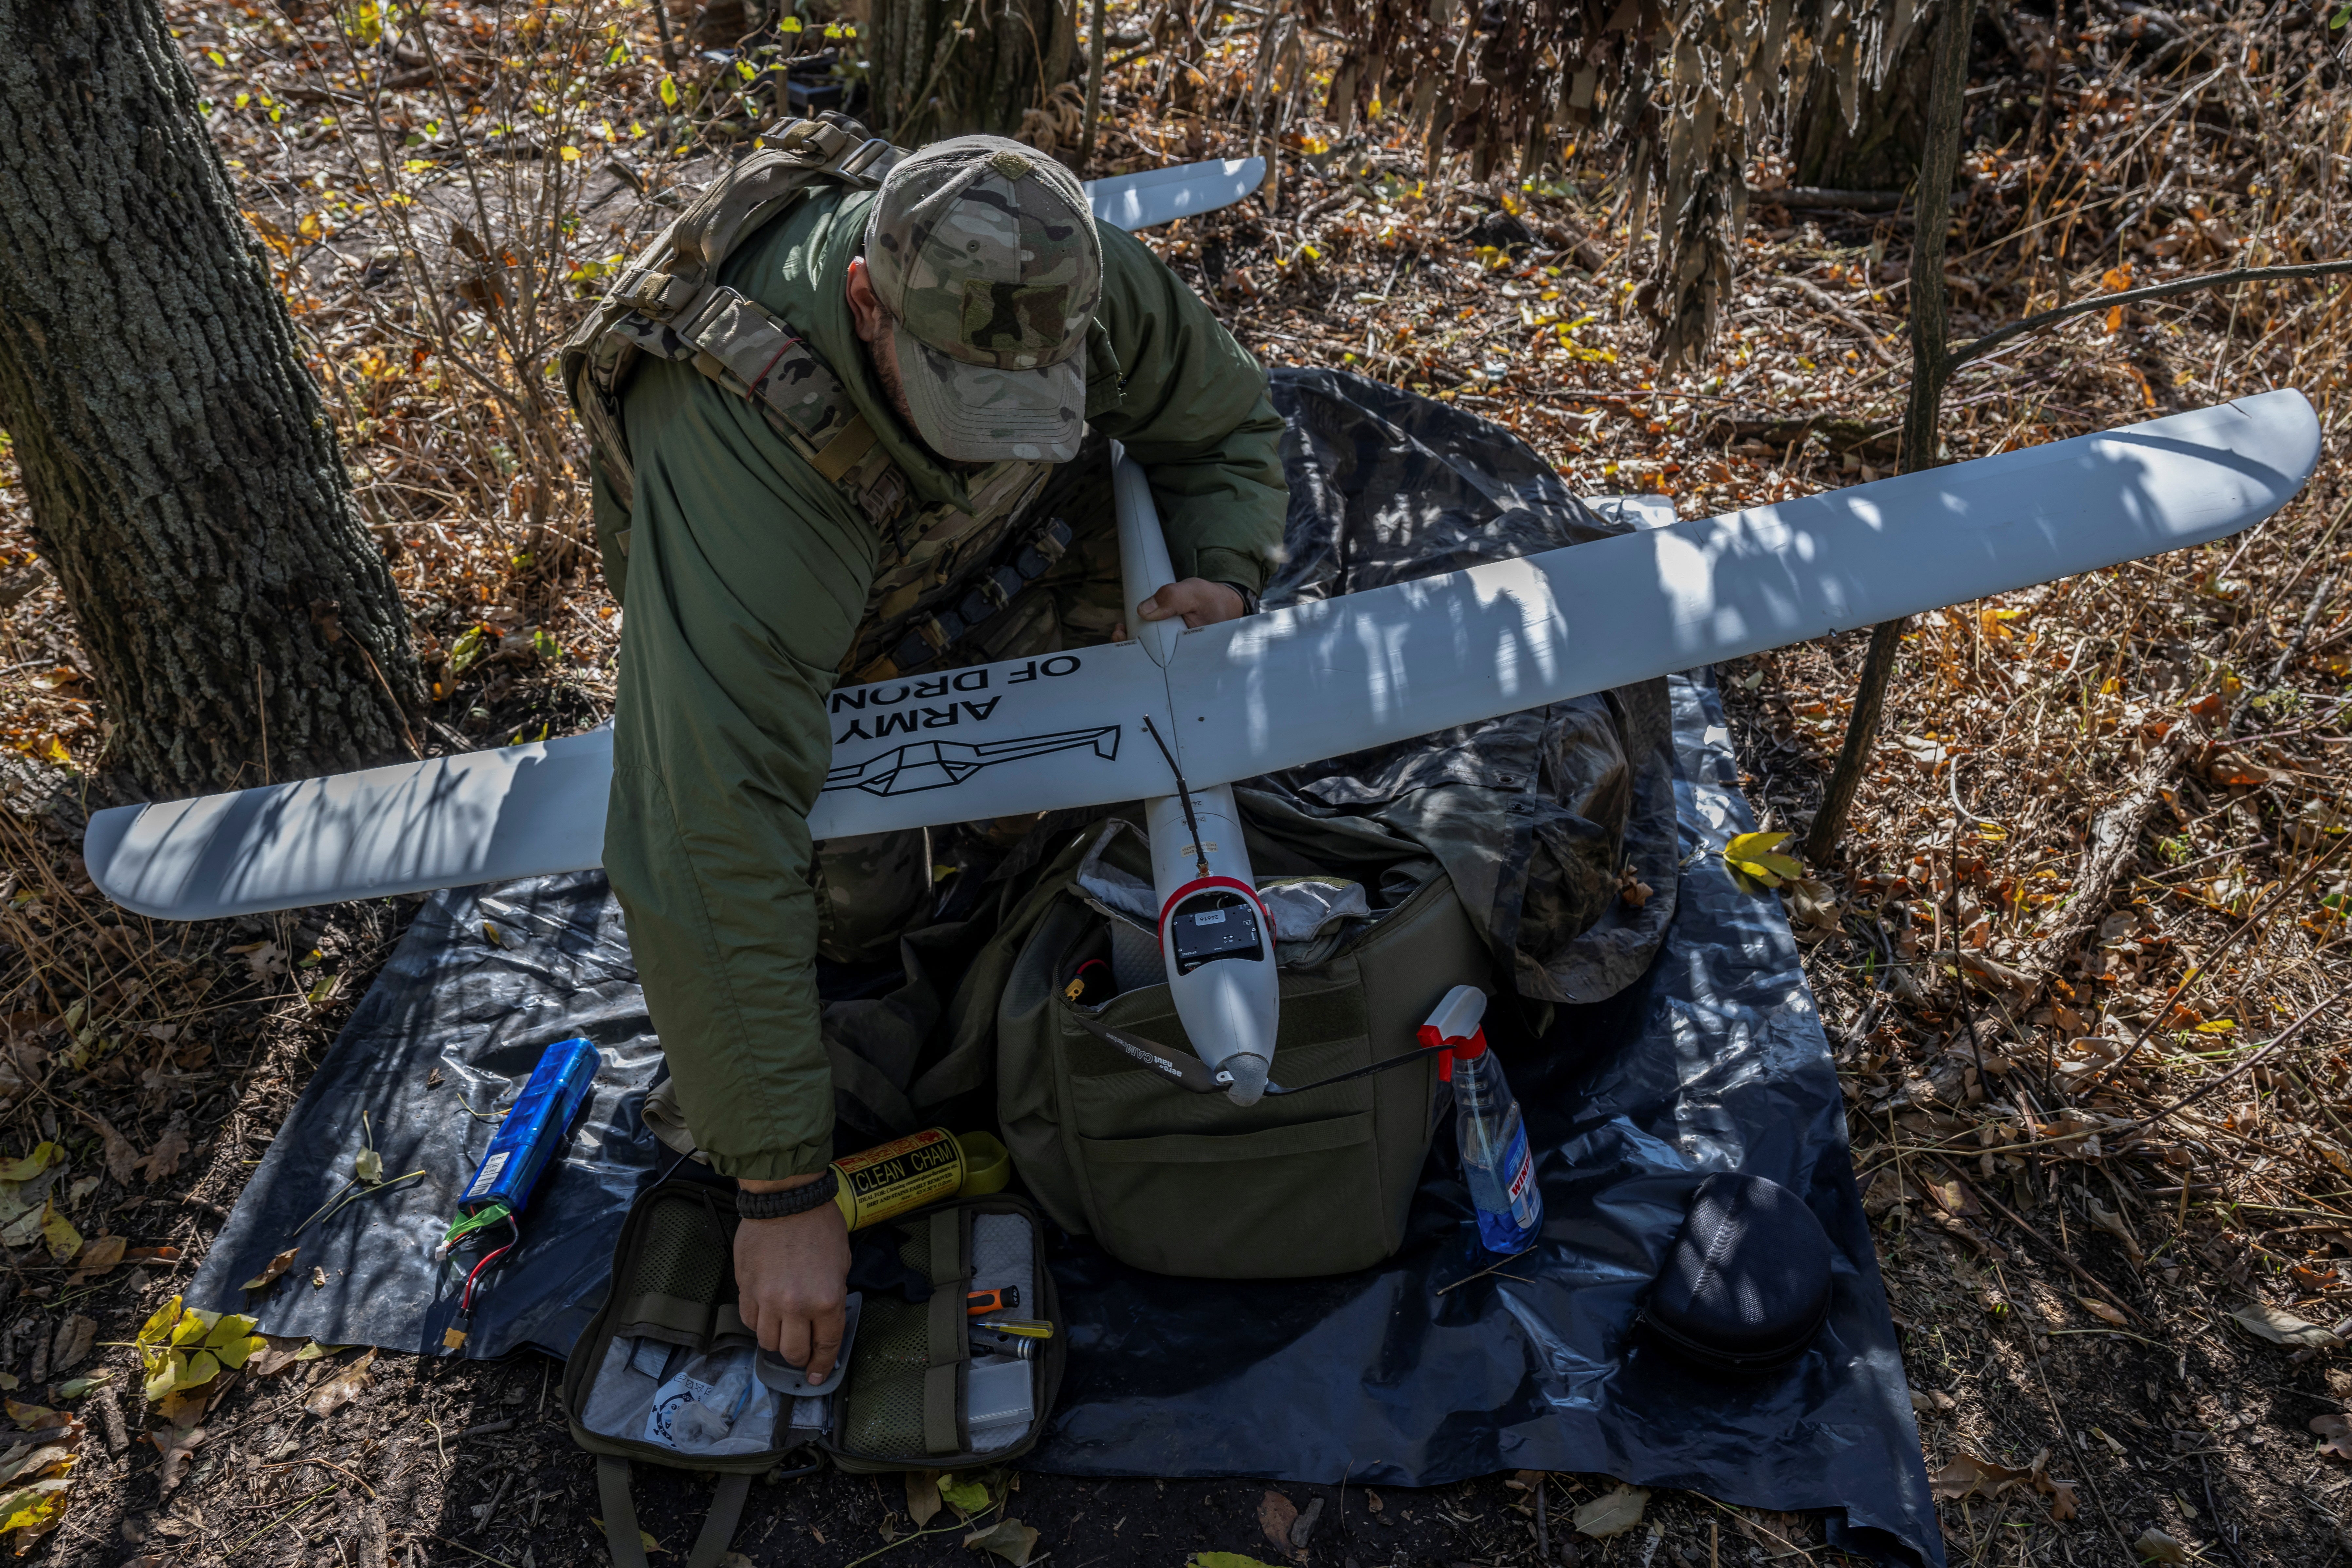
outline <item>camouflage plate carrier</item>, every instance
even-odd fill
[[[754,403],[775,432],[873,523],[879,540],[877,565],[860,625],[838,673],[860,684],[910,673],[944,662],[951,647],[1006,607],[1013,596],[1061,558],[1072,540],[1068,526],[1051,517],[1024,531],[1013,528],[1054,465],[1007,458],[967,476],[968,507],[916,504],[907,479],[823,358],[787,323],[716,278],[734,248],[813,189],[826,185],[870,191],[905,153],[832,110],[784,128],[777,143],[738,163],[631,261],[600,305],[562,345],[562,371],[569,396],[617,494],[627,498],[634,486],[621,401],[640,353],[687,363],[732,394]]]

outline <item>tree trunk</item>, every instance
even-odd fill
[[[106,760],[156,793],[187,793],[359,766],[411,750],[400,701],[421,691],[405,618],[382,554],[358,517],[335,437],[259,247],[246,229],[157,0],[0,0],[0,422],[12,438],[37,539],[72,609],[110,723]]]
[[[1927,137],[1933,26],[1915,25],[1878,86],[1873,89],[1864,71],[1857,70],[1851,87],[1855,98],[1853,122],[1849,124],[1837,68],[1826,63],[1812,68],[1790,115],[1790,142],[1795,184],[1844,190],[1904,191],[1916,180]]]
[[[972,132],[1011,136],[1021,132],[1028,110],[1043,107],[1055,88],[1069,80],[1076,47],[1076,0],[875,0],[870,42],[867,116],[876,131],[905,147]]]
[[[1918,171],[1915,202],[1909,321],[1913,358],[1900,464],[1902,473],[1920,472],[1939,463],[1939,400],[1952,371],[1948,350],[1948,300],[1943,279],[1950,192],[1958,161],[1974,0],[1947,0],[1932,29],[1927,137]],[[1897,659],[1905,622],[1899,618],[1874,626],[1842,749],[1804,843],[1804,855],[1816,865],[1828,864],[1868,761]]]

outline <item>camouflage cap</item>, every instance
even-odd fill
[[[1076,456],[1085,426],[1085,338],[1101,293],[1101,247],[1085,194],[1070,171],[1032,148],[999,136],[968,135],[934,143],[902,161],[887,174],[869,217],[864,249],[872,287],[895,322],[895,353],[916,428],[939,453],[960,461],[990,461],[1009,458],[1066,461]]]

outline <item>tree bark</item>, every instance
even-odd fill
[[[0,420],[12,438],[37,539],[72,609],[110,721],[105,760],[152,792],[183,794],[357,766],[411,751],[401,699],[415,703],[422,688],[404,616],[381,552],[358,517],[335,436],[258,245],[247,231],[157,0],[0,0]]]
[[[1948,295],[1943,279],[1950,190],[1958,163],[1974,0],[1948,0],[1935,26],[1928,138],[1918,176],[1911,271],[1909,330],[1913,353],[1913,374],[1906,407],[1900,469],[1906,474],[1937,465],[1940,399],[1949,374]],[[1900,647],[1904,622],[1898,619],[1875,626],[1841,751],[1804,845],[1805,856],[1816,865],[1826,864],[1833,852],[1870,754]]]
[[[1933,26],[1916,27],[1877,88],[1869,87],[1866,78],[1856,82],[1855,121],[1849,125],[1834,68],[1822,63],[1809,73],[1801,94],[1790,109],[1789,138],[1796,185],[1895,192],[1909,187],[1919,169],[1928,134]]]
[[[876,0],[871,26],[868,114],[877,132],[905,146],[974,132],[1010,136],[1020,131],[1026,110],[1042,106],[1052,90],[1069,79],[1076,46],[1075,0]]]

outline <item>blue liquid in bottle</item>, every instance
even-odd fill
[[[1455,1050],[1452,1080],[1456,1100],[1458,1144],[1465,1180],[1475,1206],[1480,1242],[1487,1250],[1502,1254],[1517,1254],[1533,1244],[1541,1223],[1542,1206],[1520,1109],[1508,1089],[1501,1067],[1486,1048],[1482,1033]]]

